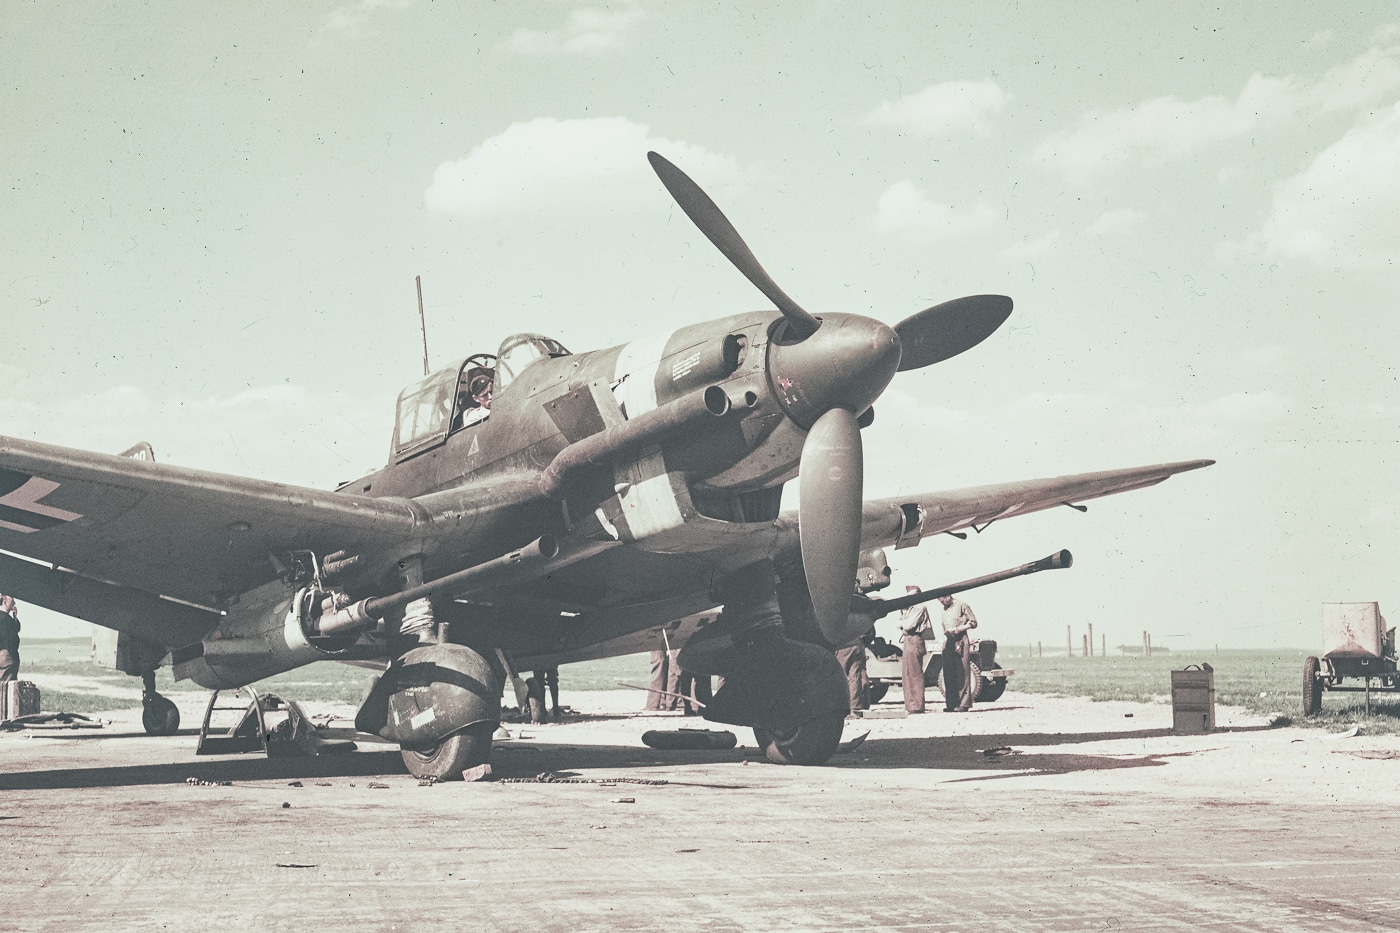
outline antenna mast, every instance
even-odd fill
[[[418,307],[420,318],[420,328],[422,333],[423,349],[423,370],[425,376],[429,374],[429,362],[426,331],[426,326],[422,293],[421,280],[421,276],[415,276],[415,280],[417,289]]]

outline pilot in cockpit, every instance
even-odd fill
[[[465,387],[459,391],[458,404],[458,427],[466,427],[481,421],[489,417],[493,394],[493,378],[490,370],[475,367],[465,381]]]

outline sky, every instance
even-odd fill
[[[1395,313],[1400,283],[1400,16],[1393,4],[1199,3],[798,2],[450,3],[402,0],[284,4],[83,2],[0,6],[0,212],[0,434],[113,453],[147,440],[164,462],[324,489],[385,462],[396,395],[423,372],[414,276],[422,276],[429,354],[434,367],[534,330],[581,352],[768,304],[678,211],[644,160],[655,148],[713,195],[774,279],[809,311],[862,313],[893,324],[927,306],[964,294],[1009,294],[1017,309],[999,333],[957,359],[896,377],[864,434],[868,498],[1197,458],[1219,462],[1151,489],[999,523],[963,542],[944,535],[890,554],[896,583],[947,584],[1070,548],[1076,566],[969,594],[987,637],[1059,651],[1093,624],[1097,640],[1180,649],[1319,647],[1321,602],[1374,600],[1400,620],[1400,410]],[[26,635],[85,634],[87,625],[26,606]]]

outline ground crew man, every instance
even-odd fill
[[[0,682],[16,681],[20,664],[19,647],[19,638],[20,626],[15,600],[7,594],[0,596]]]
[[[945,712],[965,712],[971,710],[972,700],[970,630],[977,626],[976,617],[966,603],[951,596],[943,596],[939,598],[943,606],[942,623],[945,639],[942,655],[942,667],[944,682]]]
[[[859,710],[869,709],[869,683],[866,665],[866,657],[867,639],[873,638],[874,628],[854,644],[837,650],[835,654],[846,675],[849,695],[850,711],[854,713]]]
[[[925,606],[921,604],[905,608],[900,617],[902,663],[902,689],[906,712],[912,714],[925,713],[924,670],[924,661],[926,654],[925,638],[933,632],[929,615]],[[919,586],[907,585],[906,594],[920,593]]]

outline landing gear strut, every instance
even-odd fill
[[[752,728],[768,759],[776,763],[812,765],[824,763],[837,751],[850,703],[845,673],[831,649],[786,636],[786,613],[780,613],[771,564],[765,562],[738,571],[725,580],[724,610],[720,620],[693,637],[680,654],[681,668],[701,674],[722,674],[726,679],[704,712],[707,720]]]
[[[156,692],[154,671],[143,673],[142,722],[144,730],[150,736],[168,736],[175,735],[179,729],[180,715],[178,708],[171,700]]]

